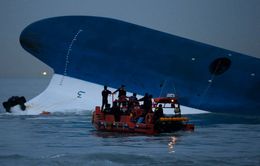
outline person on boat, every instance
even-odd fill
[[[129,102],[138,102],[137,95],[136,93],[133,93],[133,95],[129,97]]]
[[[127,110],[127,105],[126,107],[127,103],[126,94],[125,85],[120,85],[122,86],[112,93],[114,94],[118,92],[118,97],[119,107],[121,107],[123,112],[125,112],[126,114]]]
[[[139,101],[143,101],[143,103],[142,107],[144,110],[144,115],[145,115],[149,112],[151,112],[152,108],[152,98],[153,96],[152,95],[148,95],[148,93],[145,93],[145,96],[138,100]]]
[[[155,110],[153,117],[153,121],[154,123],[158,121],[162,116],[163,118],[163,111],[162,104],[159,104],[159,105]]]
[[[107,87],[105,84],[104,89],[102,92],[102,105],[101,109],[103,112],[104,106],[107,107],[108,103],[108,95],[111,94],[111,91],[107,89]]]
[[[120,121],[120,107],[118,105],[118,101],[116,100],[112,102],[114,103],[113,104],[111,110],[112,114],[114,114],[115,120],[116,122]]]
[[[152,112],[153,99],[153,95],[149,95],[148,103],[146,104],[148,104],[147,107],[147,113],[150,112],[148,113]]]
[[[148,93],[145,93],[144,97],[141,98],[137,101],[143,101],[143,105],[141,107],[143,110],[142,115],[138,118],[138,122],[141,123],[141,120],[143,123],[143,119],[144,121],[147,114],[152,106],[152,101],[151,103],[150,97]]]
[[[128,106],[129,110],[133,109],[136,105],[140,105],[139,104],[137,97],[136,98],[137,94],[135,93],[133,93],[133,95],[129,97],[129,105]]]
[[[174,103],[174,108],[175,116],[177,117],[181,117],[181,115],[180,104],[176,101],[175,105]]]
[[[142,108],[145,109],[148,105],[149,101],[147,100],[149,100],[149,96],[148,93],[145,93],[144,97],[141,98],[137,101],[143,101],[143,103]]]
[[[114,94],[118,92],[118,99],[120,100],[122,98],[126,98],[126,94],[125,85],[120,85],[122,86],[112,93]]]

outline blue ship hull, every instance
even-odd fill
[[[213,112],[260,115],[260,68],[260,60],[253,57],[202,43],[180,37],[122,21],[108,18],[84,16],[65,16],[46,19],[33,23],[24,29],[20,37],[20,42],[23,48],[37,58],[53,68],[54,72],[58,74],[65,75],[87,81],[116,88],[123,84],[125,84],[128,91],[143,94],[147,92],[155,96],[165,95],[167,93],[175,93],[179,98],[180,104],[190,107]]]

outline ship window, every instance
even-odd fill
[[[224,73],[225,72],[229,69],[231,64],[231,60],[227,58],[223,57],[225,58],[220,58],[216,59],[210,64],[209,69],[210,73],[215,75],[219,75]]]

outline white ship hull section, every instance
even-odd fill
[[[11,110],[13,114],[24,115],[36,115],[41,114],[44,112],[48,112],[52,113],[57,112],[64,112],[62,113],[70,112],[93,111],[95,108],[95,106],[101,106],[102,97],[101,93],[103,89],[103,85],[100,85],[77,79],[71,77],[63,76],[58,74],[54,74],[47,88],[40,94],[26,103],[26,107],[27,107],[25,111],[20,110],[19,106],[15,107]],[[182,106],[181,105],[182,114],[190,114],[207,113],[209,112]],[[165,114],[172,114],[172,111],[165,110]],[[110,96],[109,102],[112,103],[112,96]],[[108,89],[113,91],[116,89],[110,88]],[[132,94],[128,92],[127,95],[129,96]]]
[[[31,100],[26,103],[26,111],[19,110],[19,107],[15,107],[12,111],[16,114],[30,114],[28,115],[40,114],[43,112],[72,112],[86,110],[93,110],[95,105],[100,105],[101,97],[100,93],[95,93],[99,91],[104,87],[99,85],[69,77],[56,74],[54,74],[47,88],[40,94]]]

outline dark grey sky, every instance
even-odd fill
[[[191,0],[90,0],[0,0],[0,19],[1,23],[0,30],[1,47],[0,52],[0,78],[5,77],[24,77],[37,76],[42,77],[41,73],[44,71],[52,72],[50,68],[39,61],[24,50],[19,43],[19,38],[20,34],[25,27],[30,24],[41,19],[57,16],[70,15],[84,15],[108,17],[117,19],[133,23],[180,36],[246,54],[260,58],[260,0]]]

